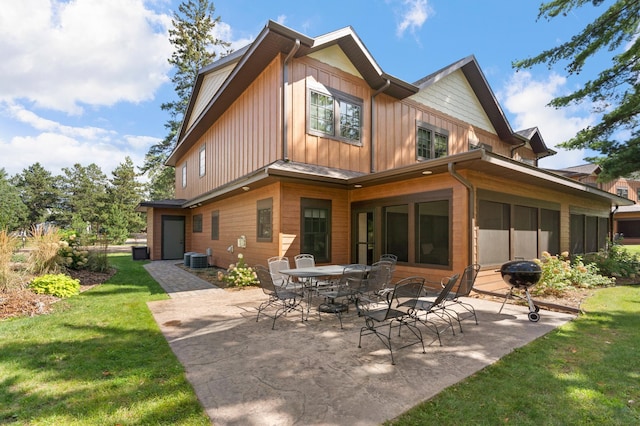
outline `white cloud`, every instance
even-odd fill
[[[561,168],[578,165],[585,163],[584,157],[588,156],[583,150],[574,150],[568,151],[555,146],[560,143],[573,137],[576,133],[594,122],[594,118],[587,107],[571,107],[556,109],[547,105],[555,97],[564,94],[566,79],[554,73],[549,74],[546,79],[536,80],[529,71],[521,71],[514,74],[501,92],[497,94],[508,113],[512,116],[511,123],[515,130],[521,130],[537,126],[548,148],[554,148],[558,153],[553,156],[540,160],[539,167],[552,168]]]
[[[62,168],[71,167],[76,163],[86,166],[94,162],[104,173],[110,176],[110,172],[123,162],[126,156],[130,156],[134,164],[143,165],[144,157],[150,146],[161,141],[157,138],[148,136],[120,135],[115,131],[97,127],[85,126],[79,127],[69,126],[41,117],[30,111],[14,105],[8,111],[8,115],[16,121],[30,126],[35,132],[29,135],[12,136],[7,141],[0,139],[0,168],[4,168],[9,175],[14,175],[37,162],[53,174],[62,174]]]
[[[408,29],[413,33],[418,29],[420,29],[432,12],[426,0],[404,0],[403,3],[402,20],[398,25],[396,31],[397,35],[402,36]]]
[[[121,101],[136,102],[151,100],[158,87],[167,81],[168,62],[172,49],[167,36],[170,17],[146,8],[143,0],[77,0],[69,2],[58,0],[21,0],[7,3],[0,10],[0,51],[4,52],[0,66],[0,101],[11,102],[18,100],[32,102],[35,106],[79,115],[85,106],[109,106]]]

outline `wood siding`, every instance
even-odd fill
[[[176,165],[176,198],[190,199],[244,176],[282,157],[281,136],[281,104],[280,86],[281,80],[281,65],[279,56],[273,61],[231,106],[209,129]],[[206,146],[206,175],[199,177],[199,152],[202,146]],[[187,187],[182,189],[182,166],[187,163]]]

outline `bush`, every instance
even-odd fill
[[[231,264],[228,269],[226,274],[220,277],[222,281],[227,282],[229,286],[243,287],[257,285],[257,278],[253,269],[247,266],[244,261],[243,255],[240,253],[238,256],[238,260],[237,264]]]
[[[573,262],[570,260],[568,252],[553,256],[546,252],[542,252],[542,259],[533,260],[540,265],[542,270],[541,278],[538,284],[532,288],[531,293],[535,295],[545,295],[549,294],[559,296],[572,287],[585,288],[608,286],[615,284],[615,278],[606,277],[600,274],[596,265],[592,263],[585,265],[581,257],[576,257]]]
[[[36,293],[41,294],[49,294],[58,297],[70,297],[80,293],[80,281],[63,274],[47,274],[33,279],[30,284],[30,288]]]
[[[65,235],[60,242],[60,247],[58,251],[59,258],[62,265],[68,268],[76,270],[83,269],[85,268],[88,262],[89,252],[81,247],[80,242],[75,233]]]
[[[629,277],[633,278],[639,273],[640,259],[637,254],[632,253],[625,247],[619,244],[609,243],[607,249],[601,249],[595,256],[591,256],[589,260],[596,265],[601,274],[616,277]]]

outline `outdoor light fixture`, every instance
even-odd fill
[[[425,170],[421,172],[423,173],[421,174],[426,175],[431,175],[433,172],[429,170]]]
[[[243,186],[242,188],[245,192],[250,190],[250,187],[248,186]]]
[[[354,187],[357,188],[362,188],[362,185],[360,184],[355,184]]]

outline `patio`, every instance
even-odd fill
[[[376,337],[363,338],[362,348],[357,348],[359,331],[364,322],[352,309],[343,316],[344,330],[335,315],[323,314],[321,322],[313,309],[308,321],[302,322],[298,313],[294,312],[276,321],[275,330],[271,330],[271,320],[265,317],[256,322],[256,307],[266,298],[259,288],[231,291],[213,291],[149,303],[149,307],[174,352],[185,368],[187,376],[211,420],[215,425],[294,425],[377,425],[396,416],[499,359],[514,349],[524,345],[572,319],[573,315],[542,310],[539,323],[528,322],[526,307],[507,305],[501,315],[497,314],[501,304],[481,299],[470,299],[477,311],[479,326],[468,320],[463,322],[463,333],[442,332],[442,347],[434,342],[423,354],[419,345],[395,351],[396,366],[391,365],[389,352]],[[425,343],[431,341],[431,335],[424,331]]]

